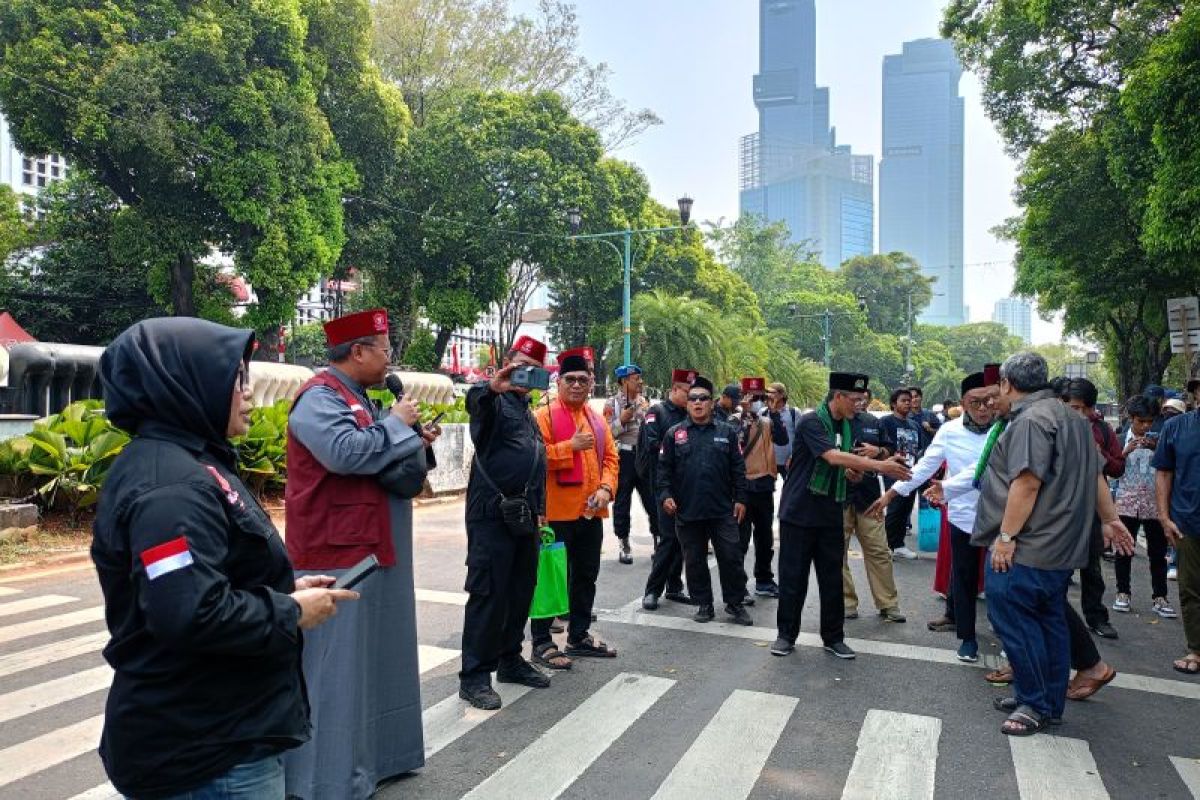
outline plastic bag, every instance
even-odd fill
[[[569,608],[569,599],[567,581],[567,556],[565,544],[555,540],[555,534],[550,527],[541,528],[542,540],[539,550],[537,581],[529,615],[531,619],[548,618],[567,615]]]

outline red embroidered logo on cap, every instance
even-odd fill
[[[378,312],[373,315],[373,321],[376,331],[384,332],[388,330],[386,314]]]

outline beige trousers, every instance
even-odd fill
[[[850,505],[846,505],[844,512],[843,593],[846,612],[857,611],[858,599],[848,563],[848,550],[851,537],[856,535],[860,546],[871,592],[878,610],[898,608],[898,596],[893,573],[892,555],[888,545],[884,522],[870,517]]]

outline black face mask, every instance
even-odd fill
[[[976,434],[982,434],[988,432],[995,422],[995,418],[990,422],[982,425],[975,423],[970,414],[964,412],[963,416],[964,424],[964,428],[969,431]]]

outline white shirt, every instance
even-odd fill
[[[920,461],[914,466],[911,480],[895,483],[892,488],[899,494],[906,497],[932,477],[945,461],[947,465],[947,479],[942,483],[949,507],[949,519],[954,526],[967,533],[973,532],[979,492],[973,484],[976,465],[983,452],[988,436],[987,432],[980,434],[973,433],[964,427],[964,417],[960,417],[944,424],[938,429]]]

